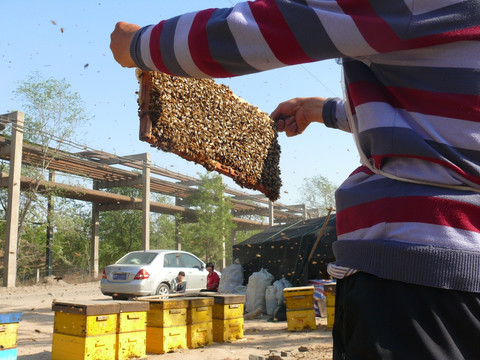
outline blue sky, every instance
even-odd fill
[[[114,61],[109,48],[110,34],[118,20],[146,25],[187,12],[206,8],[229,7],[238,2],[233,0],[218,0],[104,1],[74,0],[54,1],[22,0],[12,1],[0,0],[0,27],[2,34],[0,38],[0,114],[15,110],[22,111],[21,102],[16,101],[12,93],[17,87],[19,81],[24,81],[36,70],[45,78],[65,79],[82,98],[87,112],[92,118],[90,122],[79,130],[75,139],[91,148],[122,155],[126,155],[149,152],[154,165],[192,176],[205,172],[203,167],[184,160],[174,155],[157,150],[138,140],[137,90],[138,86],[133,69],[124,69]],[[321,175],[338,185],[357,167],[359,162],[353,138],[350,134],[326,128],[319,124],[313,124],[300,136],[288,138],[282,133],[279,139],[282,150],[280,165],[283,183],[280,202],[284,204],[298,204],[301,198],[299,187],[305,178]],[[298,96],[342,97],[341,68],[332,60],[317,63],[294,66],[231,79],[217,79],[218,82],[228,85],[234,93],[268,113],[272,112],[279,102]],[[224,179],[229,187],[241,189],[228,179]]]

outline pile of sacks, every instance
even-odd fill
[[[246,295],[245,312],[245,319],[249,319],[258,317],[262,314],[273,315],[276,309],[284,305],[285,299],[283,295],[283,289],[292,286],[290,282],[284,278],[280,280],[274,281],[274,276],[264,269],[254,273],[249,277],[247,286],[243,286],[244,280],[244,275],[243,268],[238,258],[232,265],[224,269],[221,277],[218,291],[221,293],[229,293]]]

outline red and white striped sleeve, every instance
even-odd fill
[[[458,0],[449,1],[462,21],[444,19],[452,11],[442,1],[366,0],[258,0],[236,4],[233,8],[210,9],[189,13],[148,26],[139,31],[131,47],[132,56],[139,67],[145,70],[154,70],[175,75],[201,78],[210,77],[231,77],[296,64],[312,62],[335,57],[360,57],[395,51],[425,47],[461,40],[478,39],[480,30],[473,14],[478,13],[480,5]]]

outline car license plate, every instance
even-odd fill
[[[127,274],[125,273],[114,273],[113,276],[113,280],[126,280],[127,278]]]

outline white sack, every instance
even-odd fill
[[[220,293],[236,293],[236,287],[243,285],[244,279],[244,272],[243,268],[238,259],[236,259],[233,264],[225,268],[222,272],[222,277],[221,275],[218,291]]]
[[[275,289],[275,295],[277,299],[277,305],[279,305],[285,301],[285,298],[283,294],[283,289],[285,288],[292,287],[292,284],[287,280],[283,277],[283,278],[274,282],[273,285]]]
[[[247,286],[247,298],[245,307],[247,313],[252,312],[260,308],[265,315],[266,310],[265,295],[267,286],[271,285],[275,277],[266,270],[262,268],[259,272],[253,273],[249,278]]]

